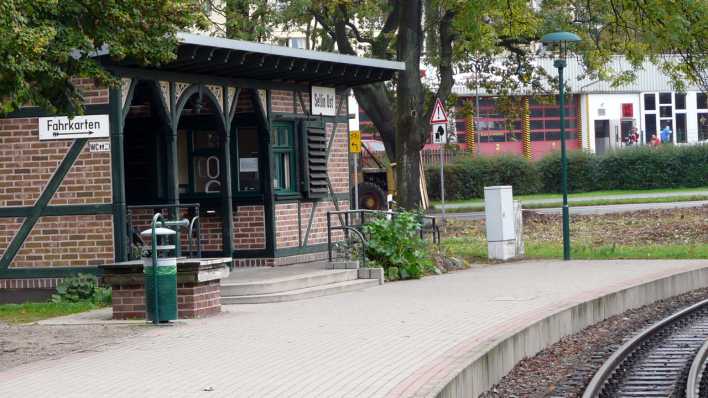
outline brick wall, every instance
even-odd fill
[[[297,112],[301,113],[301,108],[300,110],[299,105],[297,109],[293,108],[295,103],[294,101],[295,93],[291,91],[283,91],[273,90],[271,94],[271,108],[274,113],[292,113]],[[309,98],[309,93],[303,93],[303,98]]]
[[[234,228],[233,239],[235,250],[252,250],[265,248],[265,225],[264,206],[239,206],[234,209]]]
[[[220,285],[218,280],[198,283],[177,283],[177,307],[179,319],[199,318],[219,313],[221,309],[220,298]],[[145,319],[145,308],[144,289],[142,284],[136,285],[112,285],[112,299],[113,319]]]
[[[93,79],[85,78],[72,78],[71,81],[84,98],[84,103],[88,105],[101,104],[105,104],[109,103],[109,89],[106,87],[97,86]]]
[[[73,142],[69,140],[38,141],[38,118],[0,118],[0,207],[33,206],[69,150]],[[113,261],[113,227],[111,215],[83,215],[79,216],[41,216],[9,266],[17,267],[89,266]],[[111,169],[110,152],[91,152],[86,144],[49,203],[50,205],[110,204],[112,200]],[[0,218],[0,256],[4,253],[23,222],[24,218]],[[90,104],[104,103],[108,102],[108,89],[93,87],[92,81],[77,80],[81,90]]]
[[[107,263],[113,261],[113,228],[112,215],[53,216],[40,217],[34,228],[17,253],[11,265],[12,268],[27,267],[87,266]]]
[[[299,246],[298,225],[298,203],[279,203],[275,205],[275,224],[276,246],[279,249]],[[307,223],[307,217],[302,222],[303,223]]]

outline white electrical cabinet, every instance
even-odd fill
[[[519,254],[517,248],[518,246],[516,233],[518,220],[516,212],[520,212],[520,207],[516,210],[514,204],[512,186],[493,186],[484,188],[486,227],[486,232],[488,243],[488,255],[490,259],[501,260],[506,260],[515,257]]]

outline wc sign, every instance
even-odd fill
[[[71,118],[65,116],[47,117],[42,117],[38,118],[39,140],[58,140],[84,138],[105,138],[109,137],[109,115],[89,115],[87,116],[78,116]]]

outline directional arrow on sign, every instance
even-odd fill
[[[55,132],[51,134],[56,137],[62,136],[81,135],[90,135],[95,133],[93,131],[89,131],[87,132],[67,132],[65,133]]]

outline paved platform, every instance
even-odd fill
[[[272,304],[228,306],[224,315],[170,327],[156,328],[137,338],[54,360],[41,361],[0,372],[0,396],[7,397],[358,397],[431,396],[441,381],[452,377],[458,369],[450,364],[495,346],[501,336],[579,303],[649,281],[708,267],[708,261],[621,261],[523,262],[472,269],[413,281],[392,283],[362,291],[295,302]]]

